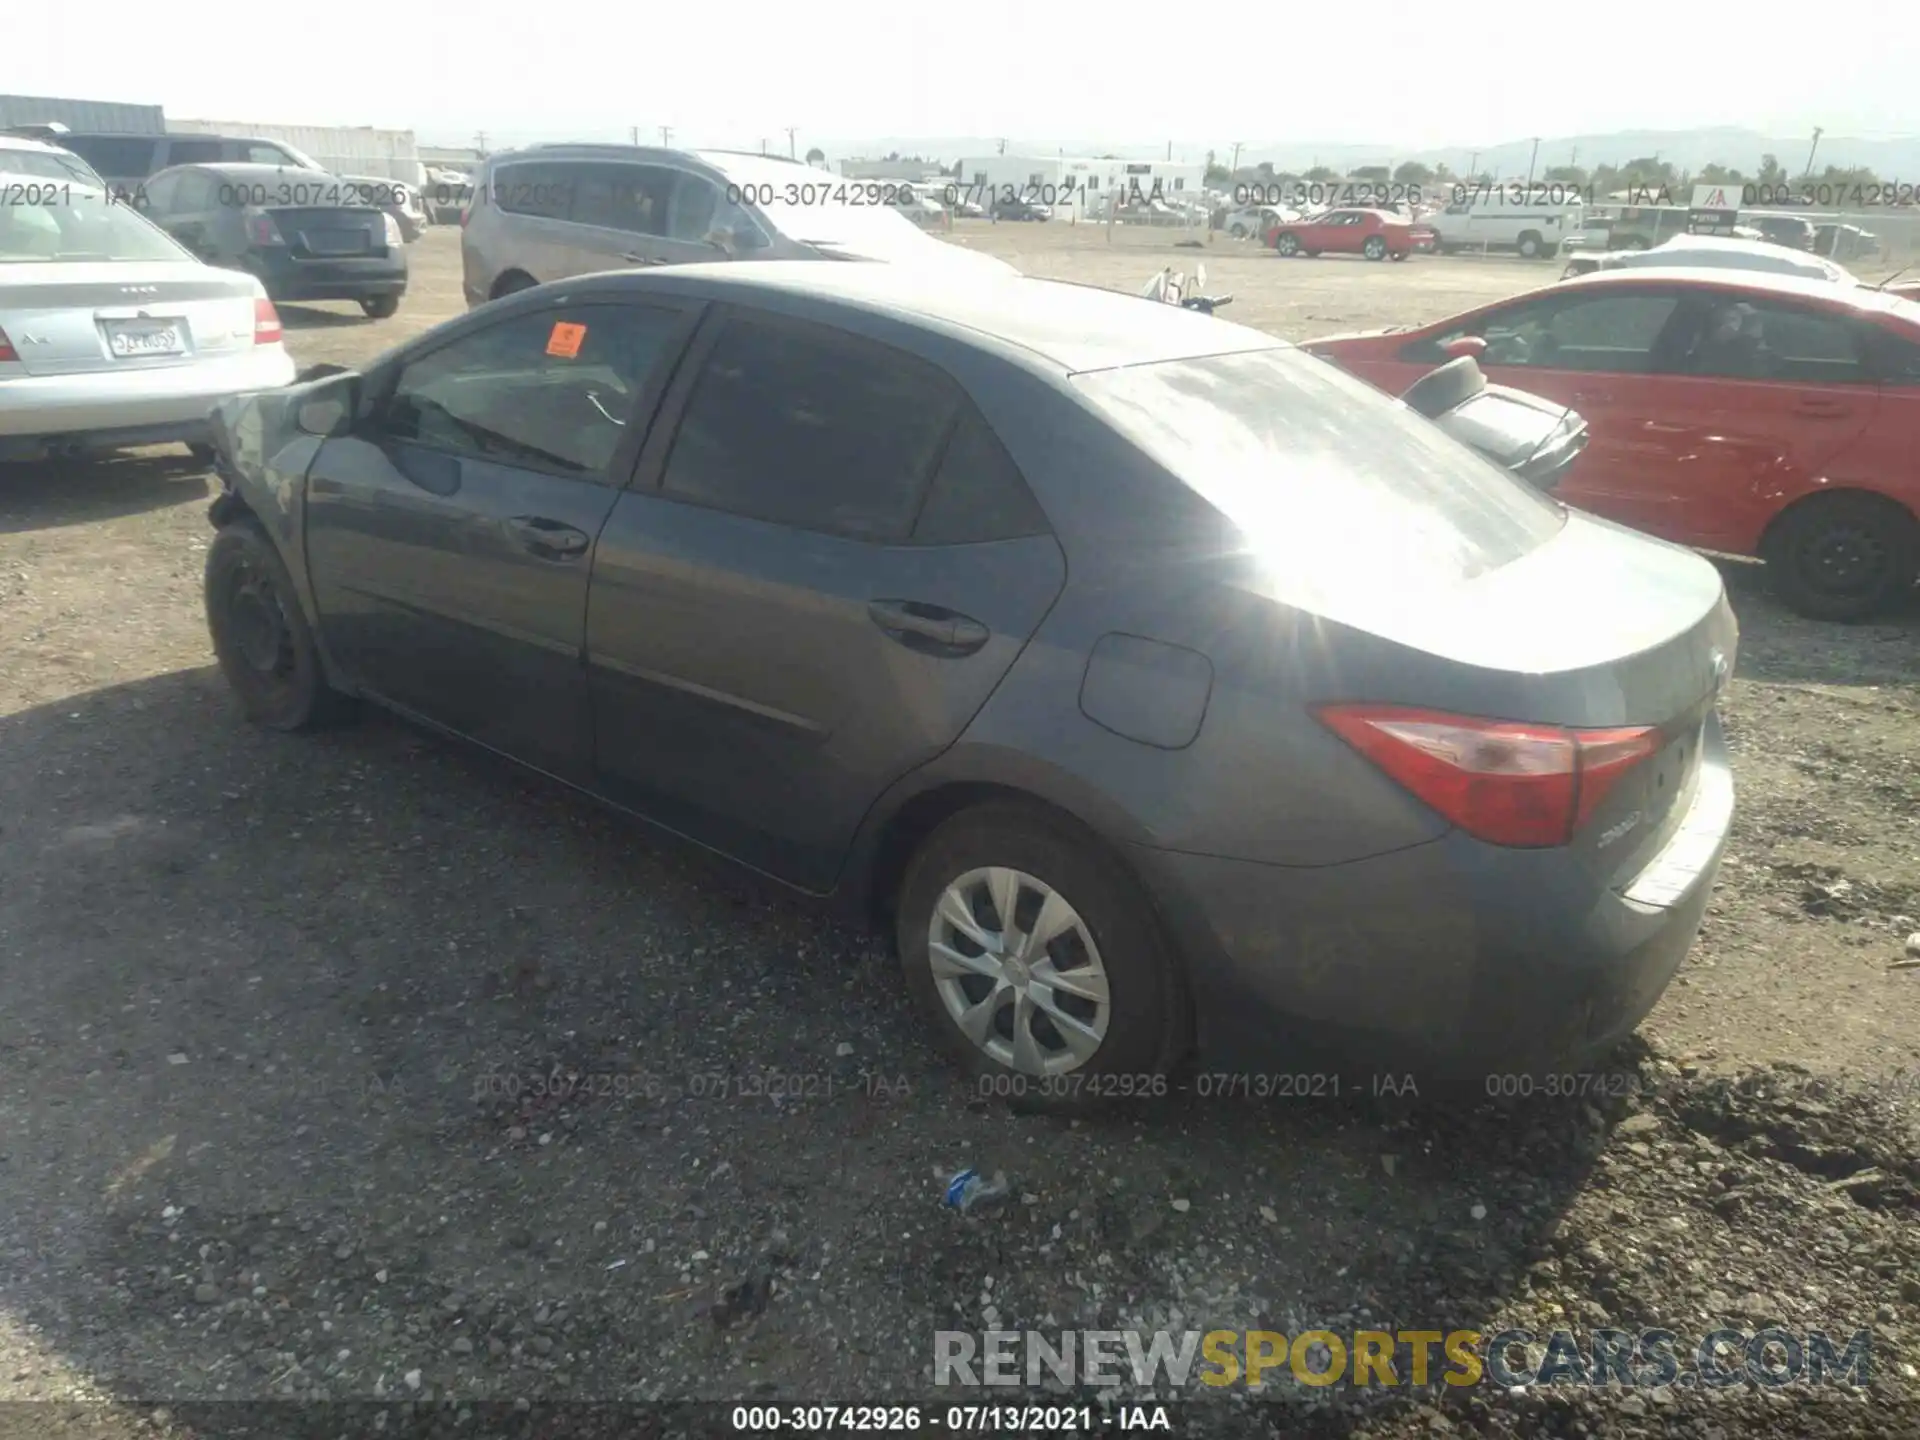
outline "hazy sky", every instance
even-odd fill
[[[1615,130],[1740,125],[1778,134],[1888,135],[1920,132],[1920,24],[1911,5],[1849,4],[1831,29],[1805,23],[1811,9],[1680,0],[1555,5],[1469,4],[1459,0],[1098,6],[1079,0],[971,0],[968,4],[819,0],[804,6],[616,0],[384,0],[379,5],[285,6],[262,0],[196,0],[184,7],[134,0],[7,5],[5,90],[159,104],[181,117],[414,129],[424,143],[465,144],[483,127],[493,144],[573,137],[623,139],[631,125],[652,141],[666,124],[676,144],[786,148],[785,126],[798,126],[800,142],[892,135],[1096,139],[1118,146],[1175,142],[1187,154],[1244,140],[1348,141],[1411,149]]]

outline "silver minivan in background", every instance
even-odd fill
[[[947,266],[977,273],[1016,274],[1006,263],[935,238],[912,223],[899,204],[900,182],[853,180],[794,161],[747,153],[593,144],[563,144],[508,151],[490,157],[475,175],[462,217],[463,288],[469,309],[533,285],[587,273],[631,267],[735,259],[849,259]]]

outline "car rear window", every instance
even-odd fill
[[[61,204],[0,205],[0,263],[178,260],[189,258],[172,240],[126,205],[109,202],[96,190],[81,190],[77,185],[63,190]]]
[[[1561,508],[1421,417],[1345,372],[1291,347],[1082,373],[1073,379],[1086,398],[1141,448],[1231,520],[1267,562],[1284,599],[1305,605],[1350,597],[1365,586],[1398,593],[1425,584],[1458,582],[1517,560],[1556,534],[1566,521]]]

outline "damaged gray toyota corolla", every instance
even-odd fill
[[[1731,822],[1732,781],[1714,707],[1735,655],[1736,629],[1717,570],[1695,555],[1563,509],[1360,382],[1261,333],[1134,297],[1024,278],[933,281],[897,267],[792,263],[696,266],[564,281],[481,308],[352,373],[229,403],[216,416],[224,477],[205,588],[218,659],[252,719],[293,731],[361,696],[493,749],[788,885],[890,917],[909,985],[964,1063],[1030,1099],[1079,1100],[1146,1090],[1192,1053],[1273,1070],[1387,1071],[1425,1085],[1573,1065],[1625,1036],[1659,998],[1696,933]]]

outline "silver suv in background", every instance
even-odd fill
[[[901,212],[898,182],[852,180],[792,161],[751,154],[614,145],[567,144],[508,151],[489,158],[476,173],[462,213],[463,288],[469,308],[540,283],[620,268],[734,259],[844,259],[932,265],[982,273],[1015,274],[1005,263],[929,236]]]

